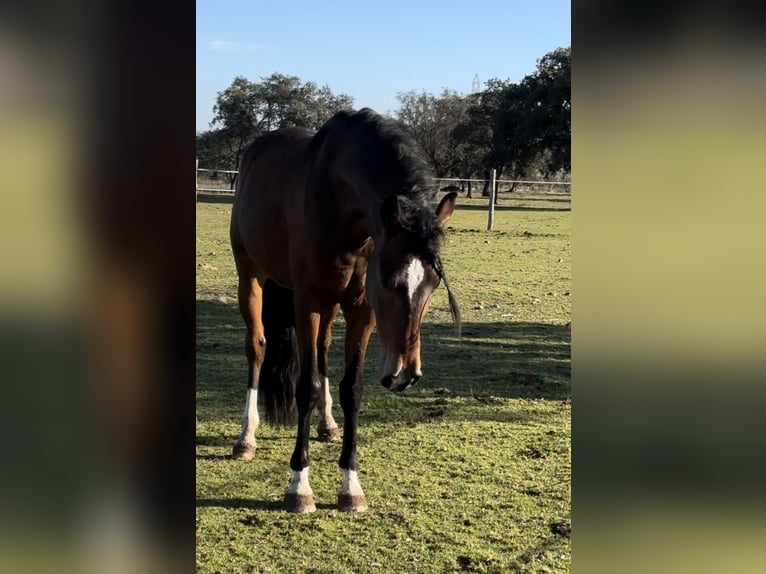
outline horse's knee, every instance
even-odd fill
[[[360,390],[352,381],[351,383],[341,384],[339,388],[339,395],[341,407],[344,412],[351,410],[360,402]]]
[[[309,380],[309,386],[310,400],[312,405],[315,405],[318,401],[320,397],[322,389],[322,384],[321,380],[319,376],[313,375]]]
[[[341,406],[344,412],[351,410],[358,410],[361,402],[362,388],[363,383],[361,375],[361,361],[358,353],[349,363],[343,378],[339,386],[339,395]]]
[[[296,398],[298,408],[302,410],[313,410],[319,400],[321,391],[321,382],[320,378],[316,373],[307,375],[302,375],[297,389]]]

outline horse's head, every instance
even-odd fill
[[[392,391],[402,391],[417,382],[422,375],[420,355],[420,325],[433,293],[442,279],[446,282],[439,255],[439,247],[444,225],[453,213],[457,193],[449,193],[440,202],[435,212],[412,209],[406,197],[393,195],[388,197],[381,206],[382,237],[377,238],[367,274],[367,294],[376,316],[377,327],[381,344],[381,385]],[[450,292],[450,308],[458,326],[459,316],[456,303]]]

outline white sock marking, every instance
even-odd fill
[[[305,496],[313,495],[313,492],[310,486],[308,476],[309,467],[305,467],[300,471],[293,471],[293,475],[289,486],[287,490],[287,493]]]
[[[342,473],[342,482],[339,493],[342,494],[348,494],[352,496],[358,496],[363,495],[363,491],[358,479],[357,471],[345,469],[341,469]]]
[[[329,379],[325,377],[322,385],[323,389],[322,393],[318,402],[318,408],[321,423],[323,421],[328,428],[338,427],[332,415],[332,407],[333,403],[329,387]]]
[[[416,291],[424,279],[424,268],[422,262],[417,258],[413,258],[410,263],[405,273],[405,277],[407,284],[409,300],[411,302]]]
[[[240,434],[240,441],[244,444],[255,444],[255,432],[259,424],[259,416],[257,404],[257,390],[252,388],[248,388],[246,398],[246,402],[242,419],[242,430]]]

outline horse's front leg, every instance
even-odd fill
[[[346,321],[345,352],[346,370],[339,389],[341,406],[344,414],[344,428],[342,452],[339,460],[342,476],[342,481],[338,496],[338,508],[343,511],[360,512],[367,509],[367,502],[358,478],[358,460],[356,443],[359,413],[363,386],[363,366],[367,345],[375,323],[373,312],[367,304],[349,305],[342,307]]]
[[[309,455],[308,450],[311,415],[318,401],[321,389],[321,383],[317,366],[317,341],[320,319],[320,314],[306,309],[296,294],[296,334],[298,339],[301,369],[296,395],[296,403],[298,414],[298,427],[295,447],[290,463],[292,478],[284,498],[284,509],[289,512],[302,513],[314,512],[316,508],[308,477],[309,463]]]

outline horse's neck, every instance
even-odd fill
[[[363,178],[359,176],[350,187],[349,191],[353,196],[352,200],[358,212],[363,212],[369,235],[378,240],[383,231],[380,208],[384,198],[379,186],[372,185]]]
[[[333,180],[329,177],[321,180],[314,180],[313,184],[320,187],[310,194],[308,209],[317,215],[315,220],[324,231],[322,241],[331,243],[344,250],[355,251],[362,248],[364,243],[378,235],[379,223],[374,220],[379,217],[379,207],[376,207],[375,198],[359,192],[358,187],[344,180]]]
[[[382,225],[380,219],[380,206],[383,200],[378,187],[369,181],[369,175],[358,168],[352,157],[348,155],[349,146],[339,146],[338,142],[328,143],[328,147],[323,147],[316,163],[317,169],[312,173],[311,180],[323,189],[321,201],[325,202],[324,206],[318,206],[320,213],[324,210],[330,210],[328,219],[341,229],[349,230],[355,242],[362,242],[369,238],[378,239],[382,232]]]
[[[380,243],[382,239],[383,228],[380,216],[380,201],[375,198],[369,198],[359,203],[360,209],[358,213],[362,214],[356,224],[355,234],[358,236],[365,235],[367,239],[371,239],[376,243]]]

